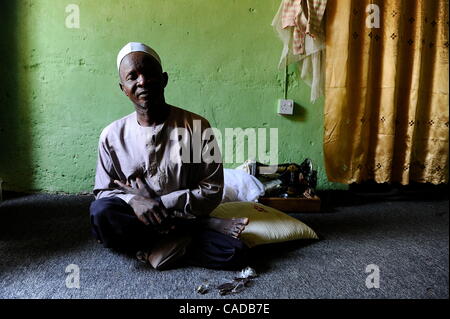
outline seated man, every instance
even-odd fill
[[[160,58],[154,50],[142,43],[128,43],[119,53],[117,59],[121,89],[134,105],[135,112],[112,123],[103,130],[100,137],[94,192],[96,199],[91,205],[90,211],[93,234],[104,246],[138,253],[139,257],[157,269],[166,269],[175,266],[181,258],[191,264],[212,268],[232,268],[242,266],[245,246],[238,238],[248,222],[247,218],[223,219],[208,217],[212,210],[221,202],[223,189],[223,167],[220,161],[205,161],[203,155],[212,151],[219,152],[213,134],[208,141],[194,138],[195,133],[204,138],[205,129],[210,129],[209,122],[200,116],[169,104],[165,103],[164,90],[168,82],[168,75],[163,71]],[[173,132],[185,132],[174,139]],[[198,161],[191,160],[198,155],[202,159]],[[181,154],[187,150],[189,156]],[[180,142],[186,147],[180,149]]]

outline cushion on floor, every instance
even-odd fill
[[[277,243],[301,239],[318,239],[317,234],[308,226],[302,222],[276,209],[254,202],[230,202],[221,204],[211,213],[212,217],[224,218],[245,217],[249,218],[249,223],[241,235],[241,239],[247,246],[252,247],[259,245],[273,243]]]

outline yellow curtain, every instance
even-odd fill
[[[390,182],[410,183],[415,182],[439,184],[448,182],[448,140],[449,136],[448,63],[448,0],[329,0],[327,8],[326,39],[326,91],[324,150],[327,175],[332,182],[349,183],[373,180],[379,183]],[[379,28],[367,22],[376,22],[377,9],[369,8],[370,3],[377,5],[380,13]]]

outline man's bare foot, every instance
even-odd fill
[[[248,218],[238,218],[226,219],[211,217],[204,220],[206,228],[216,231],[235,238],[239,238],[246,225],[250,222]]]

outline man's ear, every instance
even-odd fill
[[[122,90],[127,97],[128,95],[125,91],[122,83],[120,82],[119,81],[119,86],[121,90],[121,92]]]
[[[168,76],[167,72],[163,72],[162,77],[163,77],[163,81],[162,83],[164,88],[167,86],[168,82]]]

